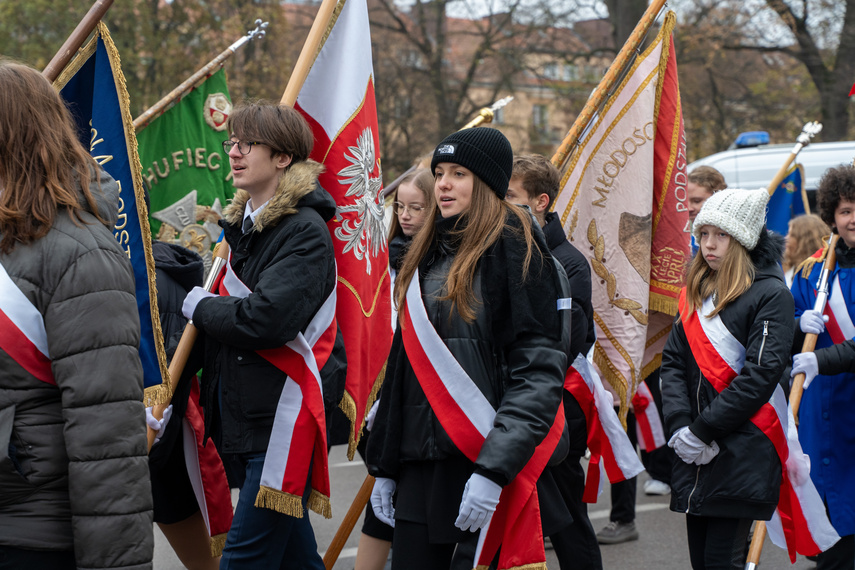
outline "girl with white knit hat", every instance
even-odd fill
[[[701,248],[691,263],[679,304],[680,312],[664,349],[661,372],[663,410],[671,446],[681,460],[674,463],[672,482],[671,509],[686,514],[690,560],[694,569],[744,567],[746,542],[753,520],[769,520],[778,505],[783,466],[772,441],[764,433],[759,412],[770,400],[788,362],[793,333],[793,299],[786,286],[779,263],[783,250],[783,239],[765,230],[765,210],[769,197],[766,190],[725,189],[709,198],[694,221],[693,233]]]

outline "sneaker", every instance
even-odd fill
[[[664,482],[653,479],[650,479],[644,482],[643,488],[645,495],[657,495],[661,496],[670,494],[671,490],[670,486]]]
[[[597,539],[600,544],[617,544],[630,541],[638,540],[639,534],[636,528],[635,522],[621,523],[614,521],[610,521],[607,526],[597,533]]]

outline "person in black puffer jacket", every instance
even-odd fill
[[[457,363],[463,370],[440,376],[473,396],[457,400],[469,420],[492,417],[479,436],[459,434],[459,424],[446,413],[447,407],[435,408],[427,398],[442,397],[443,389],[422,388],[426,370],[408,326],[400,323],[395,334],[368,451],[369,471],[377,478],[371,500],[376,515],[394,525],[392,569],[473,568],[477,532],[490,521],[505,486],[533,485],[540,472],[528,472],[529,478],[516,479],[548,432],[553,449],[561,432],[552,429],[561,401],[564,374],[567,366],[564,311],[557,310],[562,284],[541,232],[533,232],[529,213],[503,201],[512,169],[513,151],[505,136],[493,128],[471,128],[449,135],[435,150],[432,162],[439,217],[430,211],[423,229],[414,239],[397,277],[395,295],[400,312],[408,293],[421,289],[420,303],[406,312],[426,314],[429,325],[421,331],[438,336],[450,356],[430,359],[432,367]],[[490,525],[503,539],[500,558],[520,553],[514,540],[532,541],[530,552],[542,546],[532,525],[513,537],[505,533],[516,520],[511,519],[504,525]],[[466,455],[457,444],[476,446]],[[470,408],[480,401],[479,413]]]
[[[782,478],[782,465],[772,441],[751,420],[770,400],[789,361],[789,353],[794,331],[792,315],[795,303],[784,282],[779,264],[783,250],[783,239],[764,230],[765,208],[769,195],[765,190],[750,191],[730,189],[718,192],[707,200],[694,222],[693,231],[702,248],[690,266],[678,316],[664,348],[661,372],[663,407],[667,432],[671,435],[669,443],[680,459],[673,466],[671,510],[686,514],[690,558],[693,568],[743,568],[747,537],[753,520],[769,520],[777,507]],[[723,361],[730,363],[731,375],[710,372],[709,364]],[[699,348],[708,337],[717,349]]]

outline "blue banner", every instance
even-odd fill
[[[147,406],[163,401],[167,391],[163,380],[166,376],[163,342],[159,324],[154,286],[154,266],[151,251],[151,236],[147,217],[144,200],[136,139],[128,103],[128,96],[117,52],[104,23],[99,23],[95,36],[81,51],[55,84],[77,123],[80,140],[95,159],[119,184],[119,217],[114,230],[114,234],[120,246],[127,254],[132,263],[136,282],[136,295],[141,327],[140,357],[143,367]]]
[[[767,206],[767,228],[782,235],[787,235],[789,221],[796,216],[806,213],[803,195],[804,171],[802,165],[794,164],[784,179],[771,196]]]

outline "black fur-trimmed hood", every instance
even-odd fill
[[[785,241],[784,237],[774,232],[769,231],[764,228],[761,232],[758,242],[754,249],[750,253],[750,258],[756,269],[758,278],[762,275],[770,277],[775,276],[783,280],[783,271],[781,267],[781,262],[783,258],[784,246]]]

